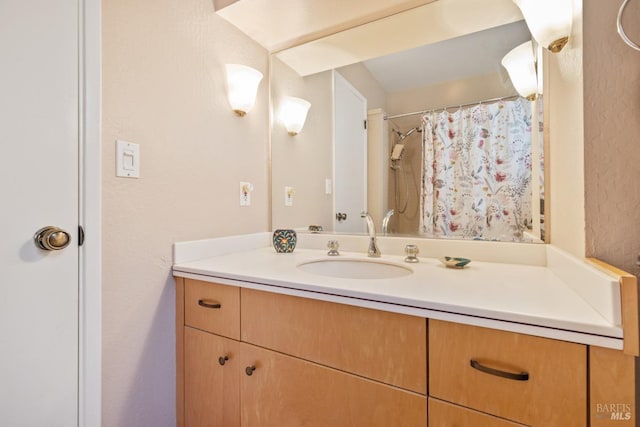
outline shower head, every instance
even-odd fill
[[[402,133],[400,131],[393,129],[392,130],[399,138],[398,142],[400,142],[415,132],[422,132],[422,129],[418,127],[413,127],[415,128],[411,128],[408,132]]]
[[[409,136],[413,133],[419,129],[416,127],[414,127],[404,134],[402,139],[403,139]]]

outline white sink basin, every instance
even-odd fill
[[[400,264],[380,260],[368,259],[334,258],[309,261],[297,265],[297,268],[309,273],[333,277],[353,279],[385,279],[396,278],[413,274],[413,270]]]

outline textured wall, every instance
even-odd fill
[[[628,47],[616,33],[616,17],[623,0],[592,0],[584,2],[584,96],[586,240],[586,255],[596,257],[634,274],[640,272],[635,262],[640,250],[640,54]],[[640,38],[640,3],[631,1],[626,9],[624,23],[627,34],[637,42]]]
[[[215,15],[211,0],[105,0],[103,4],[103,400],[103,426],[175,426],[174,288],[171,272],[171,245],[175,241],[262,231],[269,229],[268,178],[268,59],[266,51]],[[250,65],[264,72],[265,78],[260,88],[255,108],[243,118],[234,116],[227,104],[224,80],[224,64],[235,62]],[[141,179],[115,178],[114,152],[116,138],[138,143],[141,147]],[[253,182],[255,189],[250,207],[239,208],[239,184],[240,180]]]

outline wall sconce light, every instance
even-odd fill
[[[507,71],[514,87],[521,96],[526,98],[531,101],[536,99],[537,95],[538,85],[534,55],[533,54],[533,45],[530,40],[516,47],[506,54],[501,62],[503,66]]]
[[[226,64],[227,86],[227,93],[229,102],[233,110],[238,116],[242,117],[253,108],[255,102],[258,86],[263,77],[262,73],[248,66],[237,64]]]
[[[533,37],[538,43],[552,52],[556,53],[561,51],[563,47],[567,44],[571,30],[571,25],[573,16],[572,5],[572,0],[512,0],[520,8],[531,33]]]
[[[280,118],[285,127],[290,135],[293,136],[297,135],[303,128],[307,115],[309,109],[311,105],[310,102],[300,98],[285,96],[282,101],[280,109]]]

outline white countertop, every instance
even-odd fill
[[[364,253],[341,251],[340,257],[327,257],[326,250],[297,248],[292,254],[278,254],[271,246],[245,249],[191,261],[179,261],[173,267],[174,275],[310,297],[454,321],[615,348],[622,348],[622,329],[615,315],[602,314],[595,306],[547,266],[473,261],[464,269],[447,269],[436,258],[421,258],[418,264],[403,263],[404,256],[382,254],[381,260],[396,263],[413,270],[413,274],[391,279],[346,279],[309,273],[297,268],[298,264],[319,259],[368,259]],[[610,280],[594,272],[596,281],[603,281],[603,292],[609,292]]]

